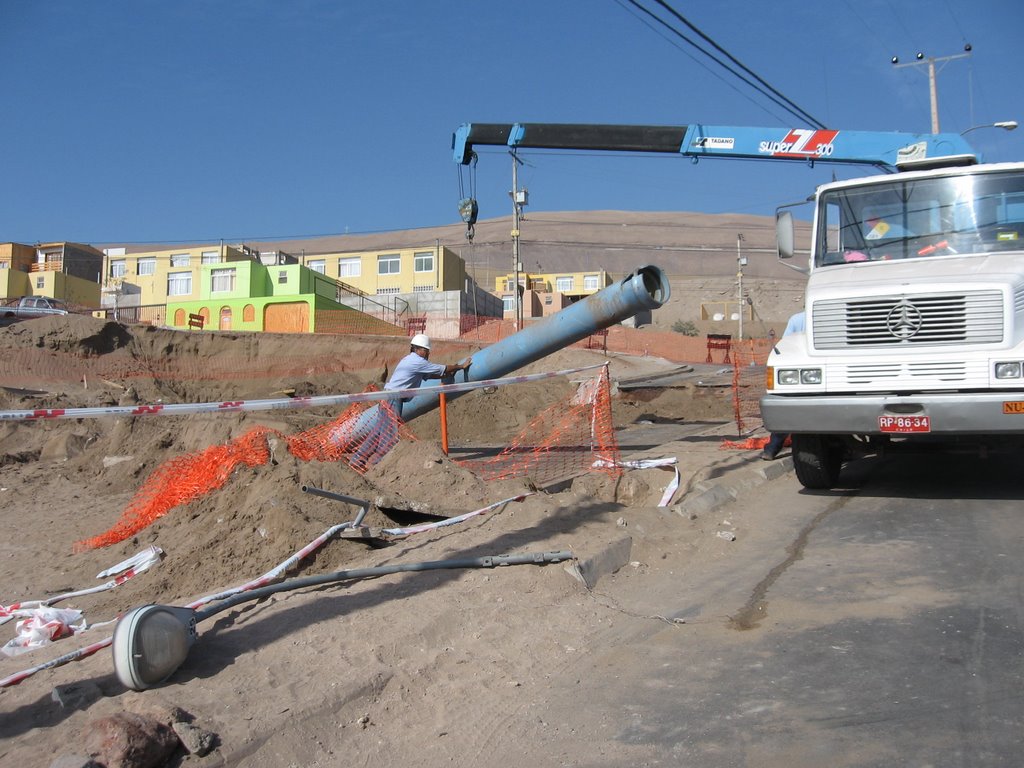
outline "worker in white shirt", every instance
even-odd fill
[[[460,363],[447,365],[429,362],[431,347],[430,338],[424,334],[416,334],[410,341],[410,351],[397,365],[391,377],[385,385],[385,391],[405,390],[419,388],[424,380],[449,376],[460,370],[467,371],[472,361],[471,357]],[[351,465],[362,471],[379,461],[398,441],[397,423],[386,411],[382,400],[375,423],[350,461]],[[412,394],[386,401],[397,418],[401,420],[404,403],[414,399]]]
[[[467,370],[472,362],[471,356],[461,363],[446,365],[438,363],[430,363],[429,358],[431,349],[429,336],[417,333],[410,341],[410,351],[397,365],[391,377],[385,386],[385,390],[400,390],[418,388],[425,379],[441,378],[451,375],[460,370]],[[402,415],[402,403],[413,398],[410,396],[392,401],[392,405],[398,416]]]

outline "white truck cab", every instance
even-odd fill
[[[955,442],[996,448],[1024,444],[1024,162],[908,171],[822,185],[817,191],[806,297],[806,332],[782,337],[769,358],[761,410],[767,430],[791,434],[797,479],[807,488],[830,488],[837,484],[843,461],[851,456],[906,445]],[[780,258],[793,257],[793,220],[786,210],[778,218]]]

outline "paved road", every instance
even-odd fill
[[[627,757],[632,765],[800,767],[841,766],[1018,766],[1024,764],[1024,510],[1019,461],[900,456],[883,463],[866,460],[848,468],[849,492],[803,493],[791,475],[760,487],[723,513],[744,521],[734,555],[679,574],[678,581],[630,596],[627,586],[607,597],[686,624],[629,623],[631,636],[605,637],[604,649],[565,673],[577,679],[553,681],[550,697],[535,708],[539,719],[570,735],[550,764],[615,765]]]

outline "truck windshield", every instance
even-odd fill
[[[1008,171],[968,174],[881,183],[829,191],[821,197],[815,267],[856,262],[935,257],[1024,249],[1024,169]]]

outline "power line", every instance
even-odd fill
[[[670,13],[677,19],[699,35],[717,50],[721,52],[758,82],[753,81],[726,62],[662,18],[636,0],[625,1],[653,19],[734,76],[790,114],[802,121],[806,121],[818,128],[825,128],[824,124],[819,121],[771,86],[759,76],[740,62],[663,0],[654,0],[657,4]]]
[[[769,84],[762,78],[733,56],[716,42],[663,0],[654,0],[660,5],[716,49],[744,71],[753,77],[762,85],[781,99],[792,108],[791,113],[809,121],[814,127],[825,128],[825,124],[813,117],[794,102]]]
[[[627,6],[634,6],[669,29],[678,37],[678,32],[672,29],[663,21],[646,9],[639,6],[632,0],[615,0],[622,8],[635,17],[638,21],[686,56],[692,61],[738,95],[782,122],[773,112],[742,91],[680,45],[674,40],[665,35],[661,30],[654,26],[646,19],[637,14]]]

